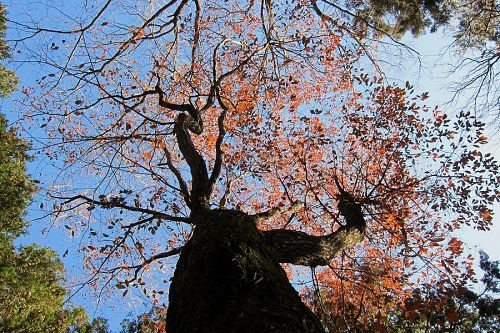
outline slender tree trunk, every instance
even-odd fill
[[[189,333],[206,332],[214,333],[300,332],[325,332],[319,322],[308,307],[303,304],[297,292],[290,284],[285,273],[265,243],[261,232],[256,227],[255,220],[241,211],[229,210],[213,210],[196,217],[196,227],[192,236],[184,248],[179,258],[170,289],[166,328],[168,333]]]

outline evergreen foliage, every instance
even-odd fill
[[[22,247],[17,252],[12,244],[7,245],[3,244],[1,249],[0,260],[0,332],[9,332],[52,333],[61,333],[66,332],[66,328],[71,325],[86,320],[85,311],[81,308],[67,309],[64,305],[66,290],[61,286],[64,275],[64,268],[56,253],[48,248],[43,248],[33,244]]]
[[[27,144],[19,139],[14,128],[7,129],[7,122],[4,116],[0,114],[0,220],[0,239],[2,244],[6,244],[21,235],[27,225],[23,217],[25,213],[26,208],[29,203],[36,188],[35,183],[26,173],[26,167],[25,163],[31,159],[26,152],[28,148]]]
[[[494,0],[475,0],[471,1],[459,0],[414,0],[408,1],[404,0],[388,1],[380,0],[358,1],[347,0],[347,8],[352,10],[351,14],[354,18],[354,28],[360,31],[365,31],[369,27],[375,30],[375,34],[383,32],[399,39],[408,31],[417,36],[423,34],[428,28],[432,33],[440,27],[445,27],[452,33],[455,40],[454,46],[458,49],[467,50],[472,48],[481,49],[485,48],[486,44],[491,42],[498,46],[500,9],[498,2]],[[334,7],[339,7],[328,1],[323,1]]]
[[[5,98],[17,88],[18,83],[18,79],[14,72],[9,70],[2,64],[0,64],[0,97]],[[7,60],[10,56],[10,51],[8,46],[5,40],[6,24],[6,16],[5,18],[6,11],[5,7],[0,3],[0,60]]]

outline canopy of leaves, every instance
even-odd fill
[[[486,43],[491,42],[498,44],[500,8],[498,2],[494,0],[475,0],[471,1],[461,0],[456,1],[446,0],[414,0],[410,1],[398,0],[394,1],[372,0],[361,1],[353,0],[347,0],[343,2],[335,2],[327,0],[310,0],[320,9],[329,12],[337,11],[350,21],[353,29],[360,37],[375,36],[389,36],[400,38],[408,31],[417,36],[425,33],[428,28],[433,33],[440,27],[445,27],[454,35],[456,47],[464,49],[475,48],[484,48]]]
[[[485,143],[484,124],[466,111],[454,118],[424,104],[428,93],[415,93],[409,82],[404,86],[391,84],[358,65],[364,53],[354,36],[346,32],[338,17],[326,16],[311,2],[198,1],[142,2],[124,0],[87,8],[89,20],[75,27],[40,28],[37,24],[26,30],[40,45],[39,52],[32,50],[46,72],[36,86],[24,88],[23,110],[28,130],[43,132],[38,146],[60,171],[50,194],[55,203],[46,207],[56,221],[61,221],[72,237],[85,236],[80,243],[93,287],[114,286],[125,296],[132,287],[160,302],[174,261],[170,260],[191,235],[190,214],[198,207],[238,209],[254,215],[274,207],[290,208],[290,213],[259,220],[260,230],[287,229],[320,236],[333,233],[347,223],[337,207],[342,188],[361,206],[367,221],[366,236],[360,246],[340,254],[315,273],[322,288],[334,288],[350,303],[366,303],[364,315],[374,317],[404,303],[411,295],[412,289],[430,279],[454,281],[464,274],[471,279],[472,258],[461,259],[463,245],[451,233],[466,223],[485,231],[491,224],[491,204],[498,200],[497,162],[478,148]],[[197,128],[181,148],[174,135],[179,117]],[[298,269],[288,269],[291,276],[300,273]]]
[[[476,0],[472,1],[460,1],[454,5],[456,12],[455,17],[458,22],[458,26],[455,30],[456,45],[463,49],[475,48],[482,50],[486,49],[489,43],[492,49],[499,47],[500,27],[500,5],[498,1],[494,0]]]
[[[85,322],[81,323],[76,323],[69,327],[66,333],[111,333],[108,323],[107,319],[101,317],[97,317],[90,321]],[[142,332],[138,331],[137,333],[145,333],[147,332]]]
[[[16,130],[7,128],[8,124],[4,116],[0,113],[0,227],[0,243],[9,242],[9,239],[16,238],[24,230],[25,224],[23,217],[27,206],[36,187],[34,183],[26,174],[26,168],[25,163],[30,159],[26,153],[28,147],[27,143],[18,138]],[[14,74],[0,64],[0,97],[5,97],[13,91],[17,86],[10,81],[16,80]],[[4,60],[10,56],[9,47],[5,41],[6,22],[5,13],[5,7],[0,4],[0,60]]]
[[[54,252],[46,248],[42,248],[35,245],[29,245],[21,248],[17,253],[13,247],[0,249],[0,330],[4,332],[65,333],[67,326],[86,319],[86,314],[82,308],[64,309],[66,290],[61,285],[64,273],[63,266]]]
[[[375,32],[382,32],[400,38],[408,31],[415,35],[421,35],[429,26],[433,31],[439,26],[449,22],[451,13],[450,2],[441,0],[419,0],[407,1],[403,0],[389,1],[378,0],[360,1],[354,1],[348,0],[346,7],[355,10],[354,14],[359,16],[356,28],[364,26],[365,30],[370,27],[374,28]],[[330,1],[324,1],[325,3],[333,5]]]

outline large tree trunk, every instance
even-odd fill
[[[225,332],[251,333],[262,332],[325,332],[319,322],[308,307],[303,304],[297,292],[290,284],[284,271],[271,253],[255,223],[255,219],[241,211],[229,210],[208,210],[201,216],[194,217],[196,226],[192,237],[185,246],[179,258],[170,289],[166,328],[168,333]]]

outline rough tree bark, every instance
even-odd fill
[[[320,324],[309,308],[302,303],[299,296],[288,281],[285,273],[273,256],[256,226],[254,219],[240,211],[228,210],[212,210],[200,217],[192,237],[185,246],[180,256],[170,289],[167,319],[167,332],[324,332]]]
[[[360,204],[336,182],[339,189],[338,207],[346,223],[332,234],[323,236],[312,236],[302,232],[287,230],[260,231],[257,227],[258,222],[286,212],[280,208],[254,215],[235,210],[210,208],[210,198],[213,186],[218,177],[222,160],[222,151],[220,147],[224,134],[223,121],[227,109],[219,95],[218,100],[223,110],[219,118],[219,137],[217,141],[215,165],[210,176],[205,161],[192,142],[190,132],[199,135],[204,130],[199,110],[189,104],[173,104],[163,99],[163,92],[157,87],[161,106],[180,112],[174,128],[179,149],[190,169],[191,177],[191,189],[189,189],[180,172],[172,165],[167,151],[168,166],[178,179],[180,187],[191,213],[188,223],[194,226],[193,235],[181,252],[170,288],[166,327],[168,333],[225,332],[324,332],[320,322],[301,300],[297,292],[291,285],[280,263],[290,263],[309,266],[325,265],[339,252],[352,247],[363,239],[365,223]],[[218,87],[214,87],[204,109],[213,105]],[[291,209],[299,208],[300,204],[296,203]]]

